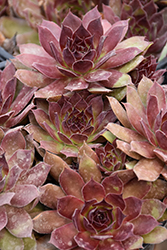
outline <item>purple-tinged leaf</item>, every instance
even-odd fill
[[[123,184],[122,182],[116,174],[112,175],[109,175],[111,176],[104,178],[104,181],[103,179],[102,184],[106,192],[106,194],[118,194],[118,195],[122,193],[123,188]]]
[[[93,43],[96,47],[98,45],[100,38],[103,34],[103,28],[101,22],[101,17],[98,18],[93,20],[89,22],[89,24],[87,28],[88,31],[92,34],[93,38]]]
[[[62,188],[67,195],[72,195],[82,200],[83,199],[82,197],[81,190],[85,184],[81,176],[75,171],[71,169],[64,168],[64,169],[61,174],[59,178],[59,181]]]
[[[74,77],[74,79],[70,79],[70,80],[65,88],[66,90],[70,90],[71,92],[74,91],[80,90],[87,89],[89,85],[84,79],[80,78],[75,79]]]
[[[139,154],[132,151],[131,148],[130,144],[129,144],[125,142],[120,140],[116,140],[117,148],[124,152],[124,153],[132,158],[137,159],[135,160],[140,160],[141,158],[141,156]]]
[[[106,52],[113,50],[117,45],[124,37],[127,31],[128,27],[128,20],[121,20],[123,21],[119,21],[112,25],[110,29],[106,32],[107,37],[104,43],[103,50]]]
[[[123,211],[125,207],[125,203],[121,195],[113,194],[109,193],[106,197],[105,199],[107,203],[111,204],[113,207],[118,207]]]
[[[89,232],[85,231],[83,232],[79,232],[74,238],[80,248],[89,250],[93,250],[96,249],[99,243],[99,240],[93,239],[90,234]]]
[[[133,224],[128,222],[127,223],[123,223],[118,229],[113,231],[112,233],[113,235],[113,239],[117,241],[123,241],[127,239],[131,236],[133,235]]]
[[[28,185],[26,184],[22,185],[16,184],[13,190],[15,193],[15,194],[11,200],[11,205],[17,207],[23,207],[27,205],[32,201],[39,196],[39,192],[36,186],[32,185]]]
[[[124,208],[123,212],[126,216],[125,221],[130,221],[134,219],[139,216],[139,215],[141,212],[142,204],[142,200],[139,199],[135,197],[131,196],[129,197],[124,199],[125,203],[125,210]]]
[[[159,147],[166,151],[167,149],[167,134],[160,130],[157,130],[155,133],[156,139],[159,145]]]
[[[149,191],[151,187],[151,183],[144,181],[138,181],[136,177],[135,179],[133,179],[126,184],[125,184],[123,192],[123,197],[124,199],[129,197],[133,196],[139,199],[140,199],[144,198]]]
[[[79,18],[70,11],[69,12],[65,18],[64,19],[62,23],[64,27],[65,26],[66,26],[72,29],[73,32],[75,32],[81,24],[81,22],[80,18]]]
[[[79,60],[73,63],[73,67],[72,65],[74,71],[78,72],[82,74],[84,74],[90,70],[92,67],[93,69],[93,62],[89,60],[83,59],[85,60]]]
[[[33,230],[41,234],[48,234],[52,233],[52,231],[56,228],[58,228],[69,222],[66,218],[62,217],[58,214],[56,210],[47,210],[49,211],[44,211],[40,213],[40,214],[33,218]]]
[[[41,25],[44,27],[45,27],[53,31],[54,35],[55,36],[57,40],[59,40],[61,31],[61,27],[59,26],[54,22],[46,20],[43,20]]]
[[[87,30],[89,23],[93,20],[95,20],[101,17],[101,16],[97,8],[97,6],[95,7],[86,13],[83,18],[82,23]]]
[[[32,65],[33,67],[43,75],[47,77],[52,79],[63,78],[63,76],[57,68],[57,66],[55,65],[51,66],[53,65],[48,65],[40,63],[38,63],[34,62]]]
[[[119,125],[119,124],[114,123],[110,123],[105,127],[118,138],[123,140],[129,143],[133,140],[136,141],[143,141],[144,139],[145,138],[140,135],[140,134],[135,131]]]
[[[36,87],[41,88],[46,86],[50,84],[53,80],[48,78],[48,77],[45,76],[38,72],[34,71],[26,70],[22,69],[18,69],[20,70],[17,70],[15,74],[16,78],[17,78],[23,83],[27,86],[32,87]],[[35,82],[34,80],[35,78]]]
[[[85,77],[84,77],[87,82],[92,82],[101,81],[108,80],[111,75],[112,77],[112,73],[111,72],[99,69],[93,72],[88,73]]]
[[[77,244],[74,239],[74,237],[77,233],[77,231],[73,224],[74,223],[69,223],[56,229],[51,233],[51,238],[49,242],[59,249],[66,250],[71,249],[77,246]]]
[[[166,107],[166,100],[165,93],[161,85],[159,84],[155,81],[153,85],[148,92],[148,95],[152,95],[157,96],[158,100],[159,110],[164,109],[165,111]]]
[[[81,210],[84,204],[85,203],[81,200],[71,195],[69,195],[58,199],[57,208],[57,209],[59,213],[59,214],[68,219],[72,219],[72,217],[74,213],[75,210],[77,209]]]
[[[134,226],[134,234],[138,235],[142,235],[147,234],[152,231],[155,227],[159,225],[159,223],[150,215],[144,215],[142,214],[137,217],[137,218],[130,222],[132,222]]]
[[[21,238],[24,237],[31,237],[33,226],[33,224],[30,215],[22,208],[18,208],[14,207],[6,206],[6,209],[8,218],[8,222],[6,226],[6,227],[10,233],[17,237]]]
[[[8,220],[6,210],[4,206],[1,206],[0,209],[0,232],[6,225]]]
[[[31,168],[20,178],[19,179],[17,183],[18,184],[25,185],[23,184],[31,185],[35,185],[37,187],[41,186],[45,181],[47,177],[50,170],[51,166],[45,163],[41,162]]]
[[[39,56],[44,57],[48,57],[49,60],[51,57],[44,49],[42,46],[36,44],[30,43],[27,44],[20,44],[19,47],[21,54],[27,54]]]
[[[157,158],[153,159],[147,159],[143,158],[135,165],[134,170],[134,171],[137,176],[139,180],[151,181],[155,181],[159,176],[164,166],[164,163]]]
[[[103,200],[105,196],[105,191],[103,187],[100,183],[97,182],[92,179],[84,185],[82,190],[83,196],[85,201],[89,201],[95,199],[98,201],[98,202]]]
[[[75,60],[75,59],[72,53],[67,46],[65,49],[64,47],[63,53],[63,57],[66,64],[70,67],[71,67]]]
[[[60,187],[53,184],[47,183],[49,184],[44,185],[40,187],[39,188],[40,195],[39,199],[41,203],[50,208],[55,209],[57,208],[57,199],[65,196],[65,195],[61,188]]]
[[[72,77],[78,77],[78,74],[77,73],[72,71],[73,70],[67,69],[64,67],[65,68],[58,66],[57,65],[57,69],[64,75],[69,78],[69,77],[72,78],[70,77],[74,78]]]
[[[8,165],[10,169],[15,166],[18,165],[19,168],[25,172],[30,168],[31,164],[31,155],[32,151],[31,150],[19,149],[12,155],[13,156],[9,159],[8,164]]]
[[[0,194],[0,206],[2,206],[6,204],[10,205],[11,200],[15,194],[14,192],[9,192],[5,193],[6,192]]]
[[[73,33],[72,28],[66,25],[62,25],[61,33],[60,38],[60,46],[62,50],[68,47],[68,40],[72,37]],[[74,14],[70,13],[69,14],[68,16],[70,16],[70,14],[72,14],[71,16],[75,17],[72,15]],[[68,18],[67,16],[65,19]]]
[[[155,156],[154,152],[155,146],[151,145],[149,142],[145,141],[132,141],[130,144],[130,150],[137,153],[145,158],[147,158],[151,159],[155,158]]]
[[[167,154],[166,150],[160,149],[161,148],[158,148],[154,149],[154,152],[157,157],[164,162],[167,162]]]
[[[38,29],[39,39],[42,46],[49,55],[53,57],[53,55],[50,45],[51,40],[59,51],[60,51],[59,43],[57,39],[52,32],[48,28],[44,27],[41,25],[42,26],[38,26]]]
[[[147,116],[148,122],[152,130],[154,129],[155,118],[156,118],[160,110],[158,104],[158,100],[157,96],[151,96],[153,95],[149,96],[147,104]]]
[[[17,165],[16,165],[11,168],[7,177],[7,182],[5,186],[5,191],[7,191],[13,188],[18,180],[22,172],[22,169]]]

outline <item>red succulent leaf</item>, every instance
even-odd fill
[[[142,215],[144,214],[140,215],[135,219],[132,221],[131,222],[133,223],[134,227],[134,234],[138,235],[142,235],[147,234],[153,230],[159,223],[150,215]]]
[[[111,194],[109,193],[116,194],[121,194],[123,189],[123,184],[122,182],[117,175],[118,174],[112,174],[114,175],[110,175],[110,176],[105,178],[102,182],[102,184],[106,192],[106,194]]]
[[[11,200],[15,194],[14,192],[6,192],[8,193],[3,192],[5,193],[0,193],[0,206],[2,206],[6,204],[10,205]]]
[[[21,238],[24,237],[31,237],[33,226],[32,221],[30,216],[23,208],[19,208],[8,206],[6,206],[6,210],[8,218],[8,222],[6,226],[6,227],[10,233],[17,237]]]
[[[104,199],[105,195],[105,191],[102,185],[92,179],[84,185],[82,189],[82,193],[85,201],[88,201],[96,199],[98,201],[102,201]]]
[[[84,185],[84,182],[81,176],[76,172],[70,169],[65,168],[62,172],[59,178],[59,181],[62,188],[67,195],[72,195],[82,200],[82,197],[81,190]]]
[[[48,242],[54,245],[56,247],[60,249],[65,250],[71,249],[77,246],[77,244],[74,239],[74,237],[77,233],[77,231],[73,224],[74,223],[69,223],[56,229],[52,232],[50,241]]]
[[[39,196],[39,193],[37,188],[33,185],[21,185],[17,184],[17,186],[16,184],[13,190],[15,193],[15,194],[11,200],[11,205],[17,207],[23,207],[30,203],[32,201]]]
[[[68,220],[63,217],[62,217],[58,214],[56,210],[47,210],[49,211],[44,211],[40,213],[40,214],[33,218],[33,230],[41,234],[49,234],[56,228],[58,228],[69,222]]]
[[[72,219],[72,217],[74,213],[75,209],[77,209],[81,210],[84,204],[85,203],[81,200],[71,195],[69,195],[58,199],[58,201],[57,208],[60,215],[69,219]]]
[[[155,199],[144,199],[142,204],[142,208],[141,213],[144,214],[150,215],[154,217],[154,218],[158,220],[164,213],[166,209],[166,205],[159,200]]]
[[[77,243],[79,247],[89,250],[93,250],[94,249],[98,246],[99,242],[99,240],[97,240],[91,237],[90,233],[85,231],[86,232],[79,232],[74,238]]]
[[[142,205],[143,201],[135,197],[130,196],[130,197],[124,199],[125,205],[125,210],[124,208],[123,212],[126,216],[125,221],[130,221],[136,218],[140,215],[142,207]]]

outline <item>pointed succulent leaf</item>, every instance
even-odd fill
[[[39,199],[41,203],[50,208],[55,209],[57,208],[57,199],[58,199],[65,196],[64,192],[62,190],[59,186],[49,183],[44,185],[40,187],[39,188]]]
[[[95,199],[99,202],[104,199],[105,195],[105,191],[103,187],[100,183],[97,182],[92,179],[90,181],[85,184],[82,190],[83,196],[85,201],[87,201]]]
[[[58,200],[57,209],[59,213],[59,214],[68,219],[72,219],[72,217],[74,213],[75,210],[77,209],[81,210],[84,204],[85,203],[81,200],[71,195],[70,195],[63,197],[59,199]]]
[[[14,248],[13,247],[18,249],[19,250],[23,250],[24,248],[24,244],[23,239],[16,237],[9,232],[8,230],[4,229],[0,231],[0,246],[2,250],[10,249]]]
[[[147,234],[142,236],[144,240],[144,243],[149,244],[158,244],[164,241],[165,239],[166,241],[167,235],[167,229],[164,227],[158,226],[154,228],[151,232]]]
[[[142,204],[142,208],[141,213],[143,214],[147,214],[152,216],[156,219],[158,220],[158,219],[162,217],[163,213],[165,212],[166,206],[165,204],[160,201],[156,199],[144,199]]]
[[[82,200],[82,197],[81,190],[84,184],[84,182],[81,176],[75,171],[74,170],[65,168],[61,174],[59,178],[59,181],[62,188],[67,195],[72,195]]]
[[[62,226],[67,223],[68,223],[68,220],[63,217],[62,217],[58,214],[56,210],[47,210],[49,211],[44,211],[40,213],[40,214],[33,218],[33,229],[37,232],[41,234],[49,234],[56,228],[58,228]]]
[[[18,208],[9,206],[7,207],[6,205],[6,209],[8,218],[8,222],[6,226],[6,227],[11,234],[15,236],[20,238],[25,237],[31,237],[33,226],[33,224],[31,218],[27,212],[22,208]]]
[[[71,249],[77,246],[76,241],[75,243],[74,236],[76,235],[77,231],[73,224],[74,223],[69,223],[56,229],[51,233],[51,237],[49,243],[53,244],[56,247],[60,249]]]

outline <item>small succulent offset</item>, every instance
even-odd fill
[[[139,84],[137,88],[128,86],[127,91],[127,99],[126,103],[123,103],[125,110],[121,105],[115,98],[109,97],[110,104],[118,119],[122,125],[114,123],[109,123],[106,128],[118,138],[117,143],[117,147],[128,155],[139,161],[134,165],[134,170],[139,179],[152,181],[156,180],[161,173],[167,180],[167,174],[166,170],[165,165],[167,161],[167,126],[166,128],[167,120],[167,104],[165,92],[162,87],[156,81],[152,82],[149,78],[143,77]]]
[[[106,18],[109,22],[114,23],[119,20],[125,20],[129,19],[129,28],[126,37],[130,37],[138,35],[146,36],[147,41],[152,41],[153,43],[148,50],[147,53],[150,54],[158,56],[162,50],[167,41],[167,29],[166,18],[167,8],[162,9],[164,10],[159,11],[157,6],[154,2],[154,0],[138,1],[140,0],[123,0],[121,6],[119,16],[115,15],[111,8],[108,6],[103,5],[104,18]]]
[[[36,89],[37,88],[34,88],[28,87],[22,84],[18,87],[17,80],[15,76],[14,78],[15,70],[13,63],[9,63],[5,68],[4,70],[0,72],[0,127],[6,129],[12,128],[13,127],[19,124],[27,115],[30,109],[34,107],[33,103],[28,104],[31,100]]]
[[[96,141],[105,130],[104,127],[110,122],[115,121],[116,117],[111,109],[105,110],[103,101],[101,96],[90,95],[87,91],[85,94],[74,93],[71,97],[66,96],[62,96],[57,102],[51,102],[43,100],[36,100],[36,105],[37,109],[33,109],[32,111],[35,117],[36,121],[30,116],[31,123],[24,128],[29,132],[33,137],[36,141],[40,143],[40,147],[41,147],[55,154],[65,154],[68,158],[68,156],[72,156],[76,157],[78,152],[79,147],[84,143],[84,141],[93,146],[96,147]]]
[[[138,190],[129,189],[132,180],[135,185],[139,185],[139,181],[133,175],[130,169],[125,178],[124,169],[122,173],[117,171],[99,182],[91,178],[88,182],[83,180],[82,175],[73,170],[65,168],[62,172],[59,178],[60,187],[50,183],[40,188],[41,197],[40,201],[52,208],[53,210],[44,211],[33,219],[34,223],[34,230],[40,233],[48,233],[51,227],[47,226],[46,221],[53,215],[51,224],[55,227],[51,234],[50,243],[62,250],[79,248],[89,250],[93,249],[130,250],[141,248],[144,242],[149,244],[159,243],[167,237],[167,230],[160,225],[161,218],[165,212],[166,206],[163,202],[155,198],[143,198],[148,194],[152,184],[147,182],[141,182],[142,188]]]
[[[14,129],[7,132],[4,136],[1,141],[0,148],[0,160],[1,164],[0,173],[0,245],[1,249],[9,249],[9,247],[18,247],[23,250],[24,244],[33,243],[33,241],[35,245],[35,239],[32,238],[33,223],[30,214],[28,213],[38,202],[39,193],[38,188],[40,186],[44,183],[50,170],[50,166],[44,162],[40,162],[33,167],[33,148],[31,149],[22,134],[18,129]],[[28,205],[30,206],[28,210]]]
[[[42,98],[57,98],[66,93],[72,91],[78,91],[87,89],[92,93],[110,93],[113,89],[122,87],[121,89],[131,83],[131,78],[127,73],[135,67],[141,60],[141,56],[150,45],[150,42],[145,41],[143,37],[138,36],[122,41],[128,29],[128,20],[119,21],[112,25],[106,20],[102,20],[101,15],[96,7],[85,14],[82,20],[70,12],[68,14],[62,22],[62,28],[53,22],[43,20],[42,24],[38,27],[39,38],[41,46],[34,44],[26,44],[20,46],[20,55],[16,56],[15,64],[17,68],[16,77],[27,86],[40,88],[35,94],[35,97]],[[125,69],[121,72],[122,67]],[[24,64],[21,67],[20,63]]]

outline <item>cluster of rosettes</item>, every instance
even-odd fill
[[[20,53],[7,63],[4,70],[0,72],[0,249],[35,250],[39,249],[80,250],[134,250],[142,248],[144,244],[158,244],[167,239],[167,229],[163,226],[167,216],[167,167],[167,96],[165,87],[161,86],[164,70],[156,70],[157,60],[151,55],[145,57],[146,53],[155,48],[158,54],[164,45],[163,39],[166,35],[166,27],[163,23],[163,14],[165,10],[158,12],[154,1],[122,1],[120,19],[116,16],[109,6],[102,6],[100,1],[93,0],[100,6],[92,7],[92,1],[67,1],[11,0],[2,2],[2,11],[8,10],[10,5],[17,17],[25,17],[31,27],[38,30],[40,45],[35,43],[19,44]],[[72,3],[73,7],[67,14],[67,9]],[[104,10],[102,15],[98,9]],[[149,9],[152,16],[148,16]],[[61,12],[58,7],[63,7]],[[135,12],[136,7],[139,11]]]

